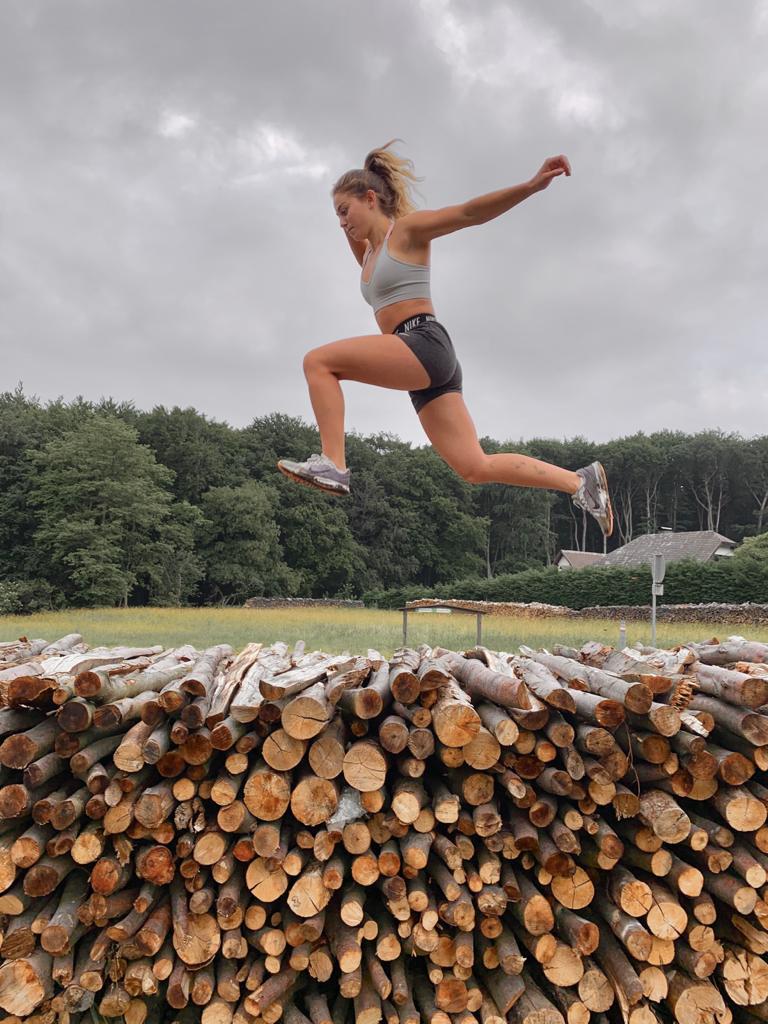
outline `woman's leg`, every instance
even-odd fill
[[[344,400],[340,380],[351,380],[393,389],[410,391],[428,387],[430,383],[429,375],[417,358],[401,338],[396,335],[383,334],[348,338],[318,347],[307,353],[303,366],[309,389],[310,399],[322,440],[322,453],[331,458],[339,469],[345,469],[344,422]]]
[[[474,424],[460,393],[451,391],[431,401],[418,414],[428,438],[440,456],[463,478],[472,483],[504,483],[512,485],[553,489],[570,494],[576,493],[581,481],[577,473],[524,455],[511,453],[486,454],[480,446]]]

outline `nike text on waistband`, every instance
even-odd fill
[[[407,331],[412,329],[422,323],[429,322],[438,320],[435,315],[429,314],[419,314],[403,322],[395,328],[395,333],[402,331]]]

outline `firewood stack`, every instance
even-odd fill
[[[90,1023],[92,1012],[126,1021],[257,1024],[555,1024],[724,1024],[768,1019],[768,784],[768,645],[735,638],[665,650],[586,646],[509,654],[486,650],[402,649],[389,661],[373,650],[361,658],[251,643],[237,655],[229,648],[89,648],[73,634],[53,643],[23,640],[0,645],[0,1000],[6,1021]]]

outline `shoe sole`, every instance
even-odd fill
[[[294,482],[316,490],[336,496],[344,496],[350,494],[349,490],[336,489],[322,485],[295,474],[289,471],[278,464],[277,467],[282,474]]]
[[[605,492],[607,503],[608,526],[607,530],[603,529],[604,536],[607,538],[611,536],[613,531],[614,521],[613,511],[608,486],[606,474],[603,465],[598,462],[597,466],[600,483]]]

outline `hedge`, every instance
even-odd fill
[[[429,589],[417,586],[370,592],[364,595],[365,605],[393,609],[420,597],[434,597],[476,600],[520,602],[542,602],[578,610],[594,605],[636,605],[650,603],[651,567],[595,567],[577,570],[531,569],[490,579],[468,578]],[[672,563],[667,567],[661,604],[765,602],[768,598],[768,566],[754,562],[748,565],[735,558],[711,563],[702,563],[691,560]]]

